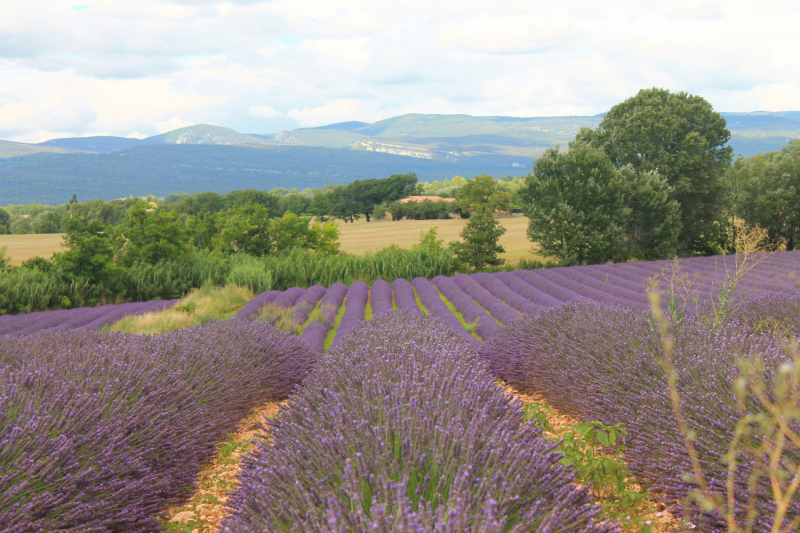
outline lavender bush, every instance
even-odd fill
[[[479,273],[472,276],[481,286],[491,294],[514,308],[521,313],[532,313],[541,309],[542,304],[538,303],[530,293],[526,293],[520,288],[528,289],[528,286],[521,280],[507,272],[493,274]],[[511,281],[520,285],[520,287],[514,287],[507,282],[507,276],[511,276]],[[551,305],[560,305],[561,302],[552,299],[547,302]]]
[[[407,310],[420,311],[419,307],[416,301],[413,288],[410,282],[404,279],[397,279],[392,282],[392,290],[397,309],[398,311]]]
[[[24,335],[53,330],[71,330],[75,329],[95,331],[113,323],[127,315],[135,315],[162,310],[175,304],[178,300],[158,300],[146,302],[138,302],[63,310],[43,311],[17,315],[0,315],[0,335]]]
[[[629,431],[626,461],[634,474],[648,482],[650,491],[664,500],[679,515],[684,511],[680,503],[695,487],[683,477],[693,471],[675,418],[662,362],[663,351],[648,312],[594,303],[574,303],[544,311],[536,317],[525,317],[511,324],[483,345],[481,353],[493,374],[522,389],[540,392],[553,406],[586,420],[597,420],[607,425],[625,423]],[[676,344],[672,355],[679,378],[677,385],[689,426],[697,435],[696,445],[711,488],[718,493],[725,493],[726,466],[723,461],[740,417],[733,385],[739,374],[738,360],[758,356],[764,360],[769,373],[788,360],[783,338],[772,334],[753,334],[751,327],[733,320],[714,332],[690,314],[676,332]],[[756,507],[760,513],[755,531],[770,531],[770,516],[774,510],[769,487],[763,483],[757,487]],[[700,531],[723,531],[727,527],[721,516],[692,507],[685,510]],[[737,493],[736,508],[740,519],[746,517],[749,467],[745,461],[736,472]],[[771,309],[786,309],[772,300]],[[792,513],[800,512],[800,502],[795,502]],[[800,457],[788,457],[797,465]],[[760,405],[752,397],[749,405]]]
[[[261,309],[265,306],[272,303],[281,293],[280,291],[270,290],[259,294],[242,307],[231,320],[248,320],[257,317]]]
[[[603,521],[587,490],[572,486],[573,473],[558,464],[560,454],[553,453],[554,444],[543,438],[539,426],[523,422],[521,406],[506,397],[482,367],[471,348],[443,322],[413,311],[381,315],[358,327],[320,363],[276,419],[270,421],[274,444],[262,444],[254,455],[246,458],[241,487],[231,501],[235,511],[222,527],[225,532],[393,532],[489,533],[496,532],[609,532],[615,529]]]
[[[311,312],[325,295],[326,289],[319,285],[314,285],[304,292],[302,296],[295,302],[293,320],[300,324],[304,324],[308,319]]]
[[[737,310],[734,318],[744,323],[754,332],[772,332],[783,335],[787,335],[800,339],[800,295],[784,295],[772,294],[764,296],[747,299]]]
[[[159,531],[160,514],[190,494],[201,465],[209,460],[220,442],[253,407],[266,401],[285,398],[308,372],[316,358],[304,343],[292,335],[260,323],[239,321],[231,323],[218,322],[156,336],[138,336],[119,333],[53,332],[21,337],[0,337],[0,530],[20,533],[48,531],[125,532]]]

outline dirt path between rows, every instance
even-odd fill
[[[186,504],[170,508],[167,512],[168,519],[166,524],[170,532],[191,533],[217,533],[223,521],[230,511],[227,502],[231,494],[238,486],[238,476],[241,470],[241,458],[256,449],[257,443],[262,437],[262,424],[264,419],[276,416],[279,411],[279,402],[268,402],[252,410],[249,416],[241,421],[235,433],[220,446],[212,462],[201,471],[197,479],[197,490]],[[679,530],[679,523],[665,508],[663,504],[658,502],[653,505],[644,505],[637,509],[637,516],[651,521],[653,526],[652,533],[670,533]],[[569,425],[577,425],[582,421],[552,408],[554,414],[548,417],[550,423],[557,432]],[[503,384],[504,392],[511,398],[516,398],[525,403],[546,403],[543,396],[533,393],[523,393],[510,386]],[[595,494],[600,504],[604,494]],[[555,434],[545,433],[549,438],[558,438]]]
[[[275,417],[279,411],[279,402],[268,402],[252,410],[249,416],[241,421],[235,433],[220,446],[212,462],[203,469],[197,477],[197,491],[186,504],[170,508],[167,512],[167,525],[169,532],[192,533],[217,533],[224,519],[230,511],[227,505],[228,498],[238,485],[237,477],[241,470],[241,457],[256,449],[256,444],[262,437],[261,425],[265,419]]]
[[[662,502],[653,501],[649,504],[645,504],[636,509],[636,516],[651,522],[652,528],[652,533],[669,533],[681,531],[679,522],[666,508]],[[577,418],[564,413],[551,406],[553,414],[548,416],[548,421],[555,430],[559,431],[567,426],[580,424],[582,421]],[[529,392],[525,393],[519,391],[513,387],[503,383],[502,386],[506,394],[510,397],[516,398],[525,404],[530,403],[547,403],[544,397],[536,393]],[[605,494],[592,491],[597,500],[596,504],[601,504]],[[544,436],[557,439],[557,435],[546,431]],[[623,524],[623,531],[630,532],[638,531],[638,527],[625,529]],[[634,490],[641,491],[642,487],[638,485],[631,485]]]

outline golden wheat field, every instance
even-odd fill
[[[363,219],[351,224],[338,221],[340,232],[341,250],[348,253],[361,254],[394,244],[404,248],[409,248],[420,239],[420,231],[427,231],[436,225],[439,237],[447,243],[460,239],[459,234],[468,220],[462,219],[395,221],[372,220],[369,224]],[[62,234],[42,234],[38,235],[0,235],[0,247],[6,246],[13,265],[19,265],[22,261],[35,256],[50,258],[53,253],[62,250]],[[522,215],[497,219],[508,231],[501,237],[500,243],[507,251],[500,256],[513,263],[523,258],[532,259],[543,259],[532,251],[533,246],[526,236],[526,232],[528,219]]]
[[[346,252],[360,254],[394,244],[404,248],[409,248],[420,239],[420,231],[426,231],[435,225],[440,239],[444,239],[445,243],[460,239],[459,234],[467,222],[466,219],[391,221],[374,220],[368,223],[363,219],[351,224],[339,222],[341,249]],[[542,260],[542,258],[533,252],[533,246],[526,236],[528,220],[525,216],[502,217],[497,220],[508,230],[501,238],[499,243],[507,250],[500,256],[511,262],[516,262],[522,258]]]
[[[0,235],[0,247],[7,246],[8,254],[13,265],[18,265],[29,258],[38,256],[50,259],[53,253],[63,251],[61,245],[63,241],[62,234],[29,234],[27,235]]]

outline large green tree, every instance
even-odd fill
[[[584,143],[572,143],[568,152],[560,153],[557,146],[549,149],[535,162],[533,172],[526,176],[526,184],[520,190],[529,220],[528,236],[545,255],[554,257],[566,264],[589,264],[630,257],[653,259],[668,256],[674,252],[680,226],[677,203],[670,199],[670,190],[665,181],[653,172],[638,173],[630,168],[616,169],[603,152]]]
[[[602,150],[617,168],[628,166],[638,172],[657,171],[672,188],[671,197],[680,204],[682,228],[679,243],[683,250],[693,253],[708,253],[712,251],[717,231],[716,222],[720,206],[720,178],[731,162],[732,149],[726,145],[730,138],[725,119],[703,98],[683,92],[672,93],[664,89],[643,89],[635,96],[611,108],[596,130],[583,128],[575,141],[587,143]]]

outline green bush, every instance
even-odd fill
[[[285,290],[294,286],[309,287],[316,284],[329,286],[337,282],[348,284],[358,280],[370,283],[378,278],[390,281],[399,278],[412,279],[416,277],[432,278],[438,275],[448,276],[454,274],[452,258],[448,250],[430,250],[424,249],[408,250],[397,247],[388,247],[373,253],[361,255],[331,255],[299,249],[292,250],[285,254],[262,257],[236,255],[231,258],[231,270],[226,282],[246,286],[255,292],[267,290]]]
[[[154,264],[138,261],[132,264],[126,271],[123,282],[124,286],[124,293],[130,300],[143,301],[155,299],[170,299],[183,297],[190,289],[202,287],[205,283],[218,286],[225,284],[228,276],[229,266],[223,255],[218,252],[211,252],[202,250],[194,253],[183,259],[164,261]]]
[[[67,280],[61,268],[46,271],[35,268],[14,268],[0,272],[0,314],[30,312],[79,306],[94,303],[101,296],[103,289],[92,284],[87,280],[79,278]]]

